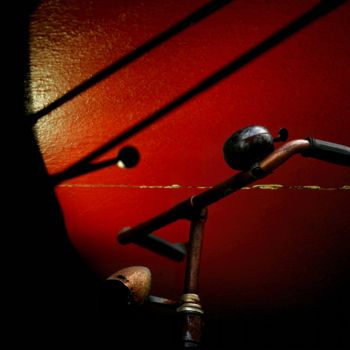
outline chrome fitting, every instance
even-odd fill
[[[186,293],[181,296],[180,301],[181,305],[178,307],[176,311],[180,313],[187,313],[204,314],[204,312],[200,304],[199,305],[200,300],[198,295],[193,293]]]

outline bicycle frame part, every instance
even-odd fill
[[[119,290],[123,292],[127,297],[127,303],[131,305],[140,305],[144,303],[149,294],[151,287],[151,271],[147,267],[143,266],[132,266],[120,270],[115,273],[107,278],[104,282],[104,287],[107,292],[109,287],[111,294]],[[121,289],[123,285],[123,290]]]
[[[187,258],[184,285],[184,293],[180,300],[181,305],[177,308],[177,312],[181,314],[183,318],[182,339],[183,345],[185,348],[190,347],[195,347],[199,345],[201,336],[203,311],[200,304],[200,300],[198,295],[199,277],[200,262],[202,249],[202,245],[204,233],[204,226],[207,218],[208,208],[203,208],[195,214],[191,221],[189,245],[189,250]]]
[[[127,228],[118,233],[118,243],[125,244],[133,242],[137,244],[139,240],[162,227],[181,219],[192,220],[195,213],[204,208],[235,192],[259,179],[263,178],[272,172],[284,163],[295,154],[305,152],[310,146],[310,141],[303,139],[299,139],[288,142],[272,153],[259,163],[254,166],[249,171],[241,172],[221,183],[199,194],[185,200],[179,203],[169,210],[155,217],[132,228]]]

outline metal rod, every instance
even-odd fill
[[[179,301],[162,297],[151,295],[149,295],[147,299],[148,302],[151,303],[163,306],[170,307],[177,307],[179,303]]]
[[[266,176],[285,162],[295,154],[303,152],[310,147],[309,141],[302,139],[291,141],[285,144],[271,154],[255,167],[249,171],[241,172],[221,183],[197,195],[187,199],[179,203],[169,210],[155,217],[132,228],[122,230],[118,235],[118,241],[122,244],[126,244],[132,242],[141,236],[148,234],[180,219],[186,219],[191,220],[192,216],[195,212],[212,204],[250,184]]]
[[[162,32],[134,50],[117,60],[113,63],[81,83],[65,94],[42,109],[32,114],[31,115],[33,125],[41,118],[71,100],[118,71],[143,56],[149,52],[195,24],[196,22],[200,22],[214,13],[224,6],[232,2],[232,0],[218,0],[214,1],[210,1],[172,26],[166,29]]]
[[[190,234],[188,253],[186,264],[185,280],[184,285],[184,293],[198,293],[199,275],[200,261],[201,257],[203,237],[204,233],[204,226],[207,218],[208,208],[204,208],[199,211],[197,216],[191,221]]]
[[[202,323],[203,312],[198,294],[200,262],[204,232],[204,226],[207,218],[208,208],[203,208],[194,215],[191,221],[188,255],[186,263],[186,267],[184,285],[184,293],[181,298],[181,304],[177,310],[182,315],[182,344],[184,348],[191,347],[197,347],[199,344],[201,339]]]
[[[118,234],[118,241],[122,244],[126,244],[131,242],[139,237],[146,235],[180,219],[185,219],[192,210],[191,203],[187,200],[180,203],[169,210],[162,213],[149,220],[142,223],[132,228],[127,227],[122,229]]]

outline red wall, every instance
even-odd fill
[[[162,119],[116,146],[97,160],[110,159],[125,145],[134,145],[142,156],[137,167],[128,170],[113,166],[61,182],[56,188],[71,241],[88,264],[104,277],[125,266],[142,264],[149,267],[153,274],[152,294],[177,298],[181,295],[184,264],[171,261],[134,245],[122,246],[116,242],[116,234],[123,226],[132,226],[170,207],[174,204],[232,175],[222,156],[222,145],[229,135],[243,126],[260,123],[276,134],[280,127],[288,127],[291,138],[311,136],[349,145],[350,31],[350,4],[345,4],[326,16],[321,18],[170,113]],[[254,187],[244,190],[210,207],[203,253],[200,292],[205,309],[210,313],[224,314],[238,309],[291,308],[315,301],[346,278],[350,265],[349,169],[297,156],[275,173],[256,184],[279,184],[278,189]],[[314,6],[318,1],[247,1],[237,0],[190,27],[88,90],[39,119],[35,128],[47,169],[51,175],[61,172],[88,154],[161,108]],[[31,20],[31,68],[33,111],[38,111],[102,69],[119,59],[203,5],[206,1],[137,1],[90,1],[48,0],[41,3]],[[187,239],[188,223],[180,222],[160,231],[159,235],[175,241]]]

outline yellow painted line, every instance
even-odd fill
[[[214,186],[184,185],[175,184],[169,185],[138,185],[116,184],[87,184],[71,183],[69,184],[61,184],[57,187],[72,188],[122,188],[145,189],[209,189]],[[345,185],[337,187],[324,187],[317,185],[296,185],[270,184],[260,184],[241,188],[244,190],[302,190],[312,190],[325,191],[350,190],[350,185]]]

